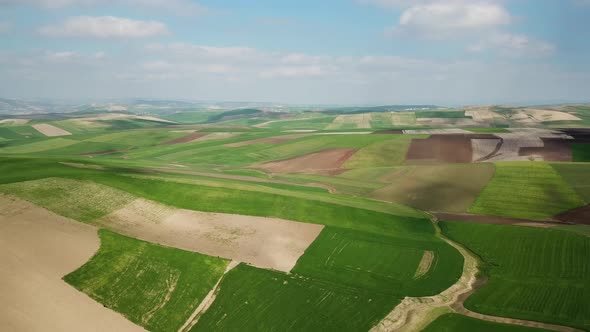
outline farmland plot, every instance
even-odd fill
[[[459,253],[453,248],[434,238],[424,235],[421,240],[414,240],[407,238],[397,238],[349,231],[341,229],[328,227],[324,229],[318,238],[307,250],[297,263],[292,272],[317,279],[325,280],[357,288],[370,290],[381,293],[395,294],[401,296],[420,296],[433,295],[447,288],[460,277],[462,266],[462,259]]]
[[[240,264],[224,277],[212,306],[205,312],[191,331],[253,331],[257,332],[270,331],[367,331],[401,300],[390,295],[385,295],[362,289],[356,289],[308,278],[255,268]]]
[[[471,332],[475,331],[480,332],[548,332],[548,330],[514,325],[490,322],[452,313],[453,314],[446,314],[438,318],[424,329],[423,332]]]
[[[590,296],[589,282],[590,278],[590,238],[571,232],[559,230],[513,226],[470,223],[443,222],[441,227],[444,233],[453,240],[463,244],[480,257],[484,261],[483,272],[490,279],[480,290],[466,300],[465,307],[472,310],[486,314],[552,323],[586,329],[590,328],[590,304],[587,300]]]
[[[177,331],[188,319],[213,286],[222,275],[229,261],[222,259],[156,245],[126,237],[104,230],[100,230],[101,247],[95,256],[79,269],[67,275],[64,280],[105,306],[121,313],[130,320],[152,331]]]
[[[585,203],[552,167],[545,163],[513,162],[511,163],[497,163],[495,175],[476,200],[469,211],[473,213],[530,219],[544,219],[564,211],[583,205]]]

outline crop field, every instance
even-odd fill
[[[562,163],[558,164],[556,163],[551,165],[561,176],[578,194],[586,203],[590,203],[590,176],[587,175],[590,174],[590,164],[586,163]]]
[[[210,308],[204,313],[191,331],[235,330],[246,331],[283,331],[287,330],[304,331],[318,330],[331,331],[366,331],[378,321],[399,302],[398,298],[365,290],[345,287],[336,284],[268,270],[258,269],[241,264],[226,274],[221,284],[215,300]]]
[[[410,135],[390,135],[389,139],[367,145],[356,152],[343,166],[347,168],[357,168],[386,167],[404,164],[406,154],[412,139],[417,138],[426,138],[422,136]]]
[[[65,281],[109,308],[121,313],[130,320],[152,331],[177,331],[189,318],[208,292],[222,275],[229,261],[217,258],[160,246],[122,236],[108,231],[100,230],[101,247],[95,256],[80,268],[64,277]]]
[[[573,156],[573,161],[576,162],[590,162],[590,143],[580,144],[574,144],[576,143],[572,144],[571,145]]]
[[[474,331],[483,332],[547,332],[548,330],[514,325],[490,322],[477,319],[457,314],[445,314],[434,321],[423,330],[425,332],[470,332]]]
[[[390,184],[373,192],[368,196],[376,199],[396,202],[425,210],[432,211],[464,212],[472,205],[476,198],[492,177],[494,173],[494,166],[490,164],[449,164],[447,165],[419,166],[400,167],[380,177],[381,180]]]
[[[467,299],[465,306],[469,309],[486,314],[552,323],[586,329],[590,328],[590,304],[587,300],[590,295],[588,284],[590,277],[590,238],[569,231],[513,226],[450,222],[443,222],[441,228],[448,237],[464,245],[480,257],[483,262],[483,273],[490,279],[483,287]]]
[[[411,235],[400,238],[355,232],[331,227],[326,227],[297,263],[292,272],[305,276],[380,293],[397,295],[422,296],[437,294],[447,288],[460,277],[462,266],[462,259],[459,253],[454,249],[432,237],[425,234],[413,240]],[[433,256],[421,272],[420,264],[425,252],[433,252]]]
[[[550,165],[543,163],[530,163],[524,162],[514,163],[497,163],[495,173],[493,178],[477,198],[469,211],[471,213],[533,219],[544,219],[564,211],[583,205],[584,201],[576,193]]]
[[[90,242],[80,260],[45,283],[106,315],[113,314],[129,326],[154,331],[366,331],[374,329],[444,331],[501,331],[530,332],[543,330],[503,324],[518,319],[589,330],[590,232],[586,220],[590,212],[590,163],[585,162],[589,129],[569,127],[570,122],[585,123],[588,110],[574,107],[500,107],[444,108],[432,105],[363,107],[281,106],[261,107],[181,103],[160,107],[144,102],[132,105],[107,105],[77,109],[71,113],[21,115],[17,122],[0,120],[0,199],[23,203],[0,212],[11,216],[3,229],[34,229],[26,240],[44,239],[38,245],[4,252],[14,266],[26,263],[24,253],[43,264],[45,243],[57,242],[44,234],[45,219],[86,228]],[[32,303],[42,322],[51,316],[49,297],[40,293],[36,301],[13,301],[21,306]],[[60,128],[72,135],[48,138],[32,127],[44,124]],[[61,237],[77,242],[66,232]],[[56,306],[61,312],[73,306]]]

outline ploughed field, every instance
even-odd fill
[[[559,109],[518,108],[510,111],[497,108],[416,111],[338,110],[322,113],[277,114],[256,110],[162,113],[147,115],[113,112],[58,119],[9,119],[0,121],[0,245],[10,269],[0,269],[0,293],[7,294],[0,311],[0,330],[31,330],[43,326],[58,330],[84,330],[84,321],[102,330],[199,331],[301,331],[324,330],[350,331],[387,330],[388,323],[413,324],[426,331],[526,331],[590,329],[590,260],[590,167],[588,130],[570,128],[586,121],[585,113],[573,106]],[[421,304],[419,315],[404,306],[411,297]],[[440,303],[434,300],[439,293],[454,294]]]

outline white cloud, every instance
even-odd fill
[[[163,23],[155,21],[144,21],[118,17],[108,16],[79,16],[75,17],[70,17],[60,24],[44,26],[38,31],[43,35],[53,37],[82,37],[105,38],[142,38],[163,35],[169,33],[166,27]]]
[[[207,12],[207,8],[190,0],[0,0],[0,6],[5,5],[23,5],[38,6],[51,9],[57,9],[72,6],[90,6],[113,5],[126,5],[131,6],[135,9],[139,8],[153,10],[162,10],[183,16],[190,16],[202,14]]]
[[[327,74],[327,69],[319,65],[308,65],[306,66],[281,66],[261,71],[258,75],[262,78],[297,78],[316,77],[323,76]]]
[[[399,21],[399,25],[392,30],[393,33],[414,34],[432,38],[441,38],[454,37],[462,34],[488,30],[500,26],[509,24],[512,20],[511,16],[504,7],[498,4],[489,2],[443,1],[430,3],[415,5],[404,10],[401,15]]]
[[[546,56],[552,54],[555,50],[555,46],[550,43],[532,38],[524,35],[505,33],[497,33],[471,46],[467,49],[472,52],[497,52],[502,55],[509,56]]]

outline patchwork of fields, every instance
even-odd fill
[[[33,254],[51,248],[48,263],[63,254],[67,267],[42,273],[41,286],[80,303],[81,318],[90,313],[113,320],[113,330],[186,331],[357,331],[380,330],[385,317],[413,317],[425,331],[545,331],[520,325],[524,319],[551,330],[550,324],[590,331],[590,259],[590,166],[588,162],[589,131],[572,127],[589,119],[586,109],[568,105],[559,108],[491,107],[456,109],[333,108],[320,111],[274,111],[254,109],[144,112],[137,114],[118,107],[109,112],[89,112],[67,117],[0,120],[0,227],[21,237],[26,226],[32,230],[28,241],[40,240],[32,249],[13,249],[17,242],[6,235],[0,242],[8,262],[21,274],[50,269]],[[38,327],[52,317],[43,309],[49,295],[30,302],[18,299],[18,294],[33,294],[41,289],[32,282],[19,284],[11,299],[22,313],[40,315],[35,323],[0,313],[0,328]],[[16,274],[0,267],[0,284],[16,284]],[[55,307],[60,319],[77,308],[62,303]],[[425,313],[403,312],[411,301],[418,303]],[[72,246],[81,241],[89,243],[76,254]],[[59,321],[48,329],[68,329]],[[391,326],[405,326],[401,319]]]

